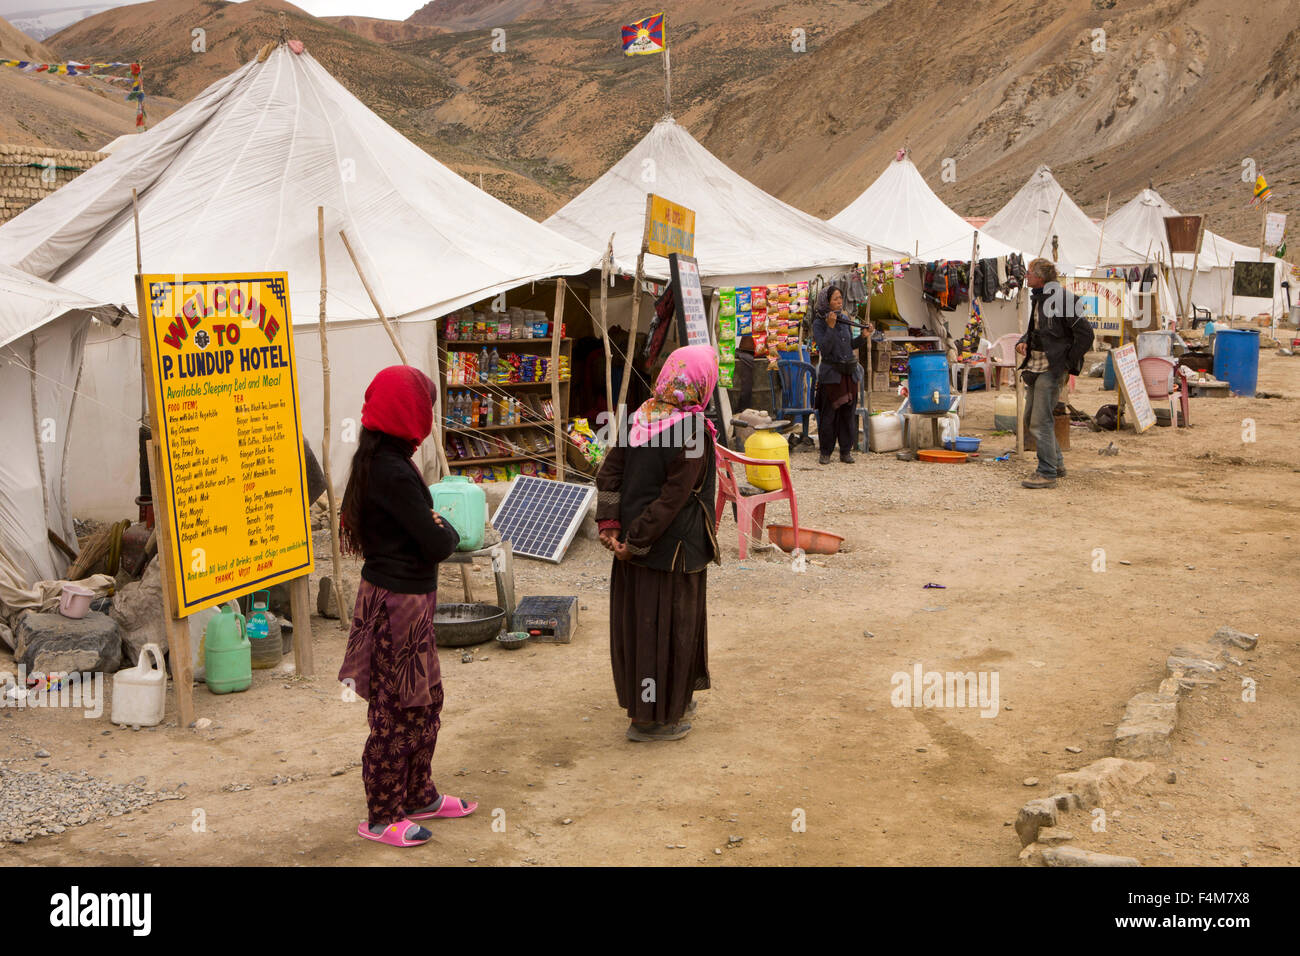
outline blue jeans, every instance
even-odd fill
[[[1058,375],[1048,371],[1036,375],[1032,382],[1027,383],[1026,400],[1026,430],[1032,433],[1036,442],[1039,475],[1050,478],[1058,478],[1065,470],[1063,456],[1055,436],[1054,410],[1061,392],[1068,380],[1068,372],[1064,371]]]

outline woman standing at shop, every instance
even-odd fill
[[[861,335],[854,337],[848,317],[843,312],[843,292],[836,286],[830,285],[819,295],[815,306],[812,333],[820,355],[817,380],[818,431],[820,451],[819,464],[828,464],[838,439],[841,462],[853,463],[852,450],[857,438],[856,404],[862,373],[856,354],[858,348],[866,344],[871,333],[870,325],[865,326]]]
[[[690,730],[694,691],[708,689],[706,570],[710,561],[719,562],[713,510],[716,482],[713,426],[703,414],[719,378],[717,359],[711,346],[690,346],[672,352],[658,376],[653,395],[633,414],[626,447],[615,443],[596,477],[598,493],[597,516],[602,544],[614,553],[610,593],[611,658],[617,698],[631,720],[626,735],[631,741],[681,740]]]
[[[433,511],[431,495],[411,457],[432,429],[435,385],[423,372],[409,366],[393,366],[380,371],[365,392],[361,435],[342,502],[341,531],[345,550],[364,555],[354,617],[339,680],[368,702],[369,735],[363,751],[362,770],[369,820],[358,825],[358,834],[368,840],[406,848],[428,842],[432,834],[416,821],[469,815],[478,805],[438,792],[431,775],[431,761],[437,740],[444,697],[435,639],[434,620],[439,563],[456,551],[459,534]]]

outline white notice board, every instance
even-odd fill
[[[697,261],[690,256],[674,253],[669,256],[675,288],[679,318],[682,323],[683,345],[711,345],[708,316],[705,307]]]
[[[1135,345],[1129,342],[1111,352],[1116,374],[1116,378],[1122,397],[1134,414],[1136,432],[1142,433],[1154,425],[1157,420],[1142,378]]]

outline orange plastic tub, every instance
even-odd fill
[[[967,462],[968,457],[967,453],[940,449],[923,449],[917,452],[918,460],[934,463],[947,463],[954,464]]]

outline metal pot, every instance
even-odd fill
[[[454,604],[438,604],[434,618],[437,645],[445,647],[459,647],[479,644],[492,639],[504,629],[505,611],[501,607],[479,603],[470,604],[458,603]]]

